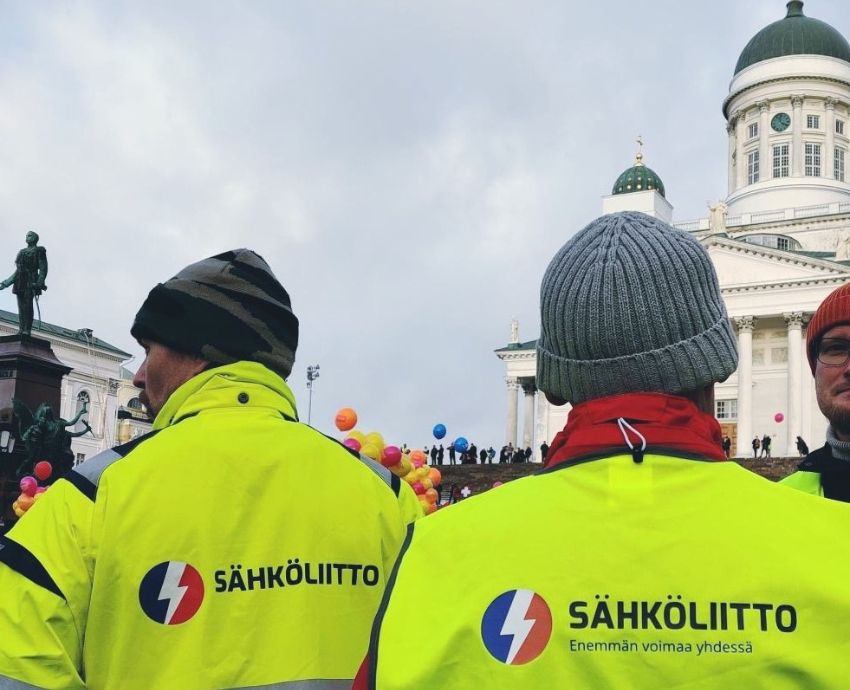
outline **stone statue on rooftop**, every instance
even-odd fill
[[[19,335],[31,335],[34,316],[34,308],[40,296],[47,288],[45,282],[48,269],[46,249],[38,245],[39,235],[31,230],[26,236],[26,242],[27,246],[19,251],[15,260],[16,269],[10,277],[0,283],[0,291],[10,286],[17,298],[19,322]]]

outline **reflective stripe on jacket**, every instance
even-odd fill
[[[585,439],[620,436],[619,447],[571,457],[538,474],[512,482],[436,514],[412,527],[378,614],[370,646],[369,688],[380,690],[449,687],[461,690],[532,688],[767,688],[787,687],[845,688],[850,668],[846,639],[850,639],[850,549],[842,548],[850,531],[850,507],[782,488],[728,461],[708,461],[688,451],[649,445],[640,453],[628,449],[622,429],[638,450],[641,436],[658,441],[674,407],[625,395],[608,411],[601,405],[582,410],[587,423],[572,431]],[[693,422],[678,425],[678,435],[709,433],[704,442],[714,439],[716,422],[692,409]],[[424,608],[428,591],[439,585],[439,616]],[[693,447],[697,440],[684,438],[681,445]]]
[[[205,371],[175,391],[155,422],[155,432],[85,462],[51,488],[0,542],[0,688],[64,689],[243,688],[258,686],[294,690],[339,690],[348,686],[366,649],[370,625],[408,524],[421,514],[413,491],[383,468],[295,420],[294,398],[283,380],[258,364],[242,362]]]

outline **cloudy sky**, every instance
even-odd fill
[[[342,1],[94,1],[0,2],[0,265],[5,278],[28,229],[38,230],[50,256],[49,290],[41,301],[43,319],[74,329],[91,327],[97,336],[135,355],[135,370],[142,354],[128,334],[133,316],[148,290],[192,261],[243,245],[263,254],[291,295],[303,332],[291,384],[307,420],[306,367],[320,364],[312,402],[312,425],[334,435],[333,415],[343,405],[357,409],[363,431],[379,430],[390,443],[428,444],[437,421],[480,445],[504,444],[506,401],[503,366],[492,352],[509,341],[511,317],[518,317],[522,341],[538,337],[538,285],[550,257],[571,235],[601,213],[601,198],[634,159],[636,136],[643,136],[645,162],[663,178],[676,221],[707,216],[707,205],[725,196],[727,134],[721,108],[738,55],[751,36],[786,13],[782,0],[556,2],[552,0]],[[845,0],[809,0],[804,11],[850,36]],[[0,294],[0,309],[17,310],[9,289]]]

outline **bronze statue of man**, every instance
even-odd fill
[[[31,230],[26,236],[27,246],[19,251],[15,260],[16,270],[10,277],[0,283],[0,290],[13,285],[13,292],[17,297],[19,320],[19,335],[31,335],[34,313],[34,303],[46,288],[45,280],[48,269],[46,249],[38,245],[39,235]]]

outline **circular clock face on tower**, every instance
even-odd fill
[[[790,116],[787,113],[781,112],[773,116],[771,122],[771,126],[775,131],[780,132],[786,130],[789,126],[791,122]]]

